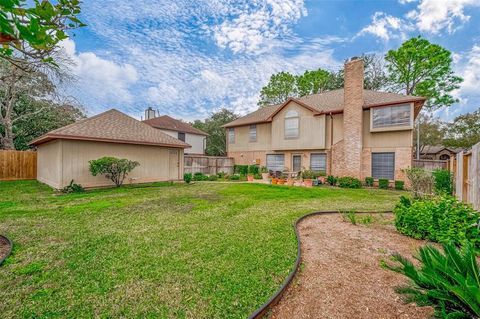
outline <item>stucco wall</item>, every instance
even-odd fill
[[[258,151],[265,151],[271,149],[271,123],[265,123],[263,124],[256,124],[257,134],[257,140],[254,142],[250,142],[249,135],[250,125],[237,127],[235,129],[235,139],[234,143],[228,143],[228,151],[231,152]],[[228,142],[228,135],[227,140]]]
[[[40,145],[37,150],[37,180],[58,189],[61,188],[61,177],[62,173],[61,169],[62,149],[62,140],[55,140],[50,142]]]
[[[125,184],[134,183],[142,183],[159,181],[178,180],[182,179],[183,167],[183,149],[138,145],[83,141],[63,140],[58,141],[55,148],[51,147],[47,144],[43,144],[38,147],[39,171],[43,171],[44,175],[39,180],[55,188],[61,188],[69,184],[72,179],[76,182],[85,187],[90,187],[109,186],[114,184],[103,176],[92,176],[88,168],[88,161],[105,156],[112,156],[137,161],[141,164],[131,172],[125,180]],[[59,170],[52,170],[51,158],[59,158],[58,164],[54,164]],[[58,178],[58,183],[51,182]]]
[[[193,147],[185,149],[185,153],[196,154],[204,154],[204,148],[206,136],[188,133],[186,133],[185,136],[185,142]],[[161,131],[173,137],[178,139],[178,133],[177,131],[165,130],[162,129]]]

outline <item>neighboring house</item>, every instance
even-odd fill
[[[420,153],[420,159],[431,160],[448,160],[453,157],[454,159],[456,155],[456,154],[464,150],[465,149],[459,148],[454,148],[442,146],[435,146],[428,145],[424,146]]]
[[[146,112],[146,118],[143,122],[169,135],[187,143],[192,147],[185,149],[185,154],[197,154],[204,155],[205,151],[207,133],[195,128],[188,124],[179,120],[177,120],[166,115],[157,117],[153,117],[155,113],[151,113],[150,107]]]
[[[133,170],[128,176],[124,183],[140,183],[160,181],[181,180],[183,176],[184,149],[191,146],[133,118],[113,109],[50,132],[34,140],[31,144],[37,146],[37,177],[39,181],[59,189],[69,184],[71,180],[85,187],[111,186],[114,184],[103,176],[92,176],[89,170],[89,161],[106,156],[110,156],[138,161],[140,165]]]
[[[227,155],[234,158],[236,164],[250,164],[255,163],[266,166],[270,171],[299,171],[306,168],[338,176],[350,176],[362,179],[371,176],[377,179],[382,178],[406,180],[403,169],[412,166],[413,127],[414,122],[426,98],[389,93],[363,90],[364,70],[363,60],[353,59],[345,64],[345,85],[343,89],[297,98],[291,98],[282,104],[264,107],[223,126],[227,129]]]

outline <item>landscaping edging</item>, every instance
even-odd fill
[[[13,248],[13,244],[11,240],[7,237],[2,235],[0,235],[0,240],[2,240],[6,241],[9,246],[9,250],[8,248],[6,255],[4,257],[0,258],[0,266],[2,265],[5,260],[9,257],[11,253]]]
[[[339,214],[339,211],[318,211],[304,215],[297,219],[293,225],[297,242],[297,255],[295,263],[293,268],[278,290],[274,294],[271,298],[248,317],[250,319],[260,319],[264,317],[271,308],[279,302],[283,295],[295,276],[299,268],[301,261],[301,243],[299,235],[298,227],[297,227],[299,223],[308,217],[319,215]],[[384,211],[380,212],[356,212],[357,214],[374,213],[392,213],[392,211]]]

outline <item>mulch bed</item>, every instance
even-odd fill
[[[382,268],[380,264],[382,260],[387,260],[392,253],[397,252],[408,257],[412,256],[417,248],[426,243],[398,234],[392,225],[377,222],[369,225],[354,225],[341,219],[341,215],[321,215],[310,217],[301,222],[298,226],[302,248],[302,262],[304,266],[298,273],[278,304],[272,310],[271,318],[428,318],[432,316],[433,309],[426,307],[421,308],[411,304],[404,304],[399,295],[395,293],[394,288],[409,282],[404,276]],[[391,215],[383,218],[392,219]]]
[[[0,262],[3,260],[10,251],[11,247],[10,248],[10,244],[4,237],[0,236]]]

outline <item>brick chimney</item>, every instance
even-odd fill
[[[363,94],[364,72],[364,64],[361,58],[354,57],[344,65],[344,110],[343,117],[344,139],[344,170],[342,175],[355,177],[361,179],[363,139],[362,138],[363,114],[363,107],[364,101]]]

